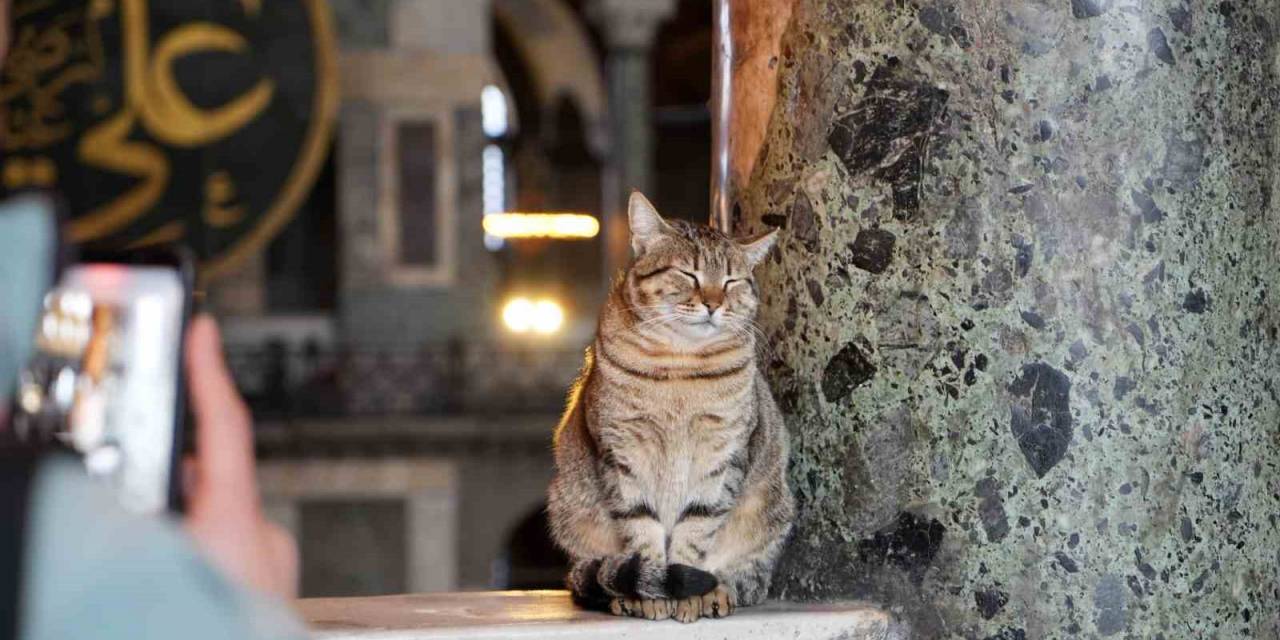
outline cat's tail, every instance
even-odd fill
[[[572,566],[567,577],[568,587],[575,601],[583,606],[594,608],[606,608],[613,598],[682,599],[707,593],[719,586],[717,578],[709,572],[683,564],[662,565],[646,560],[639,554],[577,560]]]

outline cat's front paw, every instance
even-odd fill
[[[673,615],[674,619],[682,623],[690,623],[695,622],[701,617],[702,605],[702,596],[693,596],[693,597],[682,599],[676,602],[675,611]]]
[[[700,618],[723,618],[732,614],[737,608],[736,598],[725,586],[721,585],[701,596],[695,596],[677,601],[673,615],[675,619],[683,623],[695,622]]]
[[[609,612],[616,616],[634,617],[652,620],[667,620],[674,615],[676,607],[675,601],[663,599],[644,599],[616,598],[611,601]]]
[[[715,589],[701,597],[702,603],[701,617],[722,618],[731,615],[737,608],[736,597],[723,585],[719,585]]]

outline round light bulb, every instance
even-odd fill
[[[564,321],[564,312],[560,305],[553,301],[547,300],[540,300],[536,305],[533,317],[533,329],[540,334],[552,334],[560,329]]]
[[[531,301],[525,298],[514,298],[505,305],[502,314],[503,320],[508,329],[515,333],[525,333],[534,328],[534,321],[536,313],[536,307]]]

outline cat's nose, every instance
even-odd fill
[[[707,310],[708,315],[714,315],[717,309],[722,306],[722,302],[704,302],[704,306]]]

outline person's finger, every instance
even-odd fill
[[[216,324],[210,317],[202,315],[193,319],[187,337],[187,372],[192,410],[195,420],[196,457],[199,468],[199,484],[218,488],[218,493],[237,501],[256,503],[256,485],[254,481],[253,440],[250,414],[240,398],[222,354],[220,338]]]

